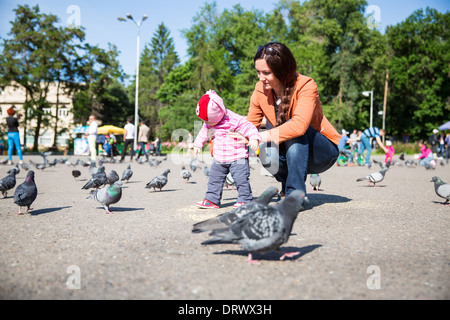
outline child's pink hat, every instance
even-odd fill
[[[226,109],[222,99],[219,95],[212,90],[208,90],[202,97],[199,101],[197,105],[196,112],[197,116],[204,121],[216,123],[220,121],[223,117],[225,113]]]

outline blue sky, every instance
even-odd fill
[[[141,20],[143,15],[147,13],[148,19],[142,23],[140,51],[149,43],[158,25],[163,22],[169,30],[175,43],[175,48],[181,60],[185,61],[187,45],[181,34],[181,30],[190,28],[193,18],[204,4],[212,0],[130,0],[124,1],[106,0],[0,0],[0,37],[6,38],[11,26],[9,22],[14,20],[14,10],[19,4],[33,6],[38,4],[41,12],[54,14],[58,16],[62,24],[79,21],[86,30],[86,41],[93,45],[98,45],[106,50],[108,42],[116,45],[121,53],[119,57],[121,65],[127,74],[134,75],[136,68],[136,50],[137,28],[132,22],[119,22],[116,17],[130,13],[137,20]],[[379,10],[381,25],[380,31],[384,33],[386,26],[396,24],[402,21],[417,9],[429,6],[443,13],[449,11],[450,5],[450,0],[411,0],[407,1],[389,0],[367,0],[368,6],[377,6]],[[231,8],[238,3],[247,10],[256,9],[266,12],[272,11],[278,0],[216,0],[219,12]]]

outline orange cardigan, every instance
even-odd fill
[[[302,75],[298,74],[297,81],[291,100],[288,116],[290,120],[275,128],[276,120],[274,105],[274,100],[272,90],[264,90],[262,83],[258,82],[252,95],[247,120],[254,124],[258,129],[264,117],[274,128],[269,131],[271,140],[278,144],[296,137],[304,135],[310,126],[325,136],[336,145],[338,145],[341,137],[340,135],[323,114],[317,86],[313,79]]]

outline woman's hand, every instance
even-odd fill
[[[248,139],[239,133],[238,132],[230,131],[228,133],[229,138],[230,137],[238,140],[238,143],[244,143],[244,144],[248,145],[249,141]]]

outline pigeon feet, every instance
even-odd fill
[[[280,260],[284,260],[286,258],[292,258],[297,256],[302,252],[287,252],[289,253],[284,253],[280,258]]]
[[[258,260],[254,260],[252,257],[252,255],[253,254],[249,253],[247,259],[247,261],[249,264],[260,265],[260,262]]]

